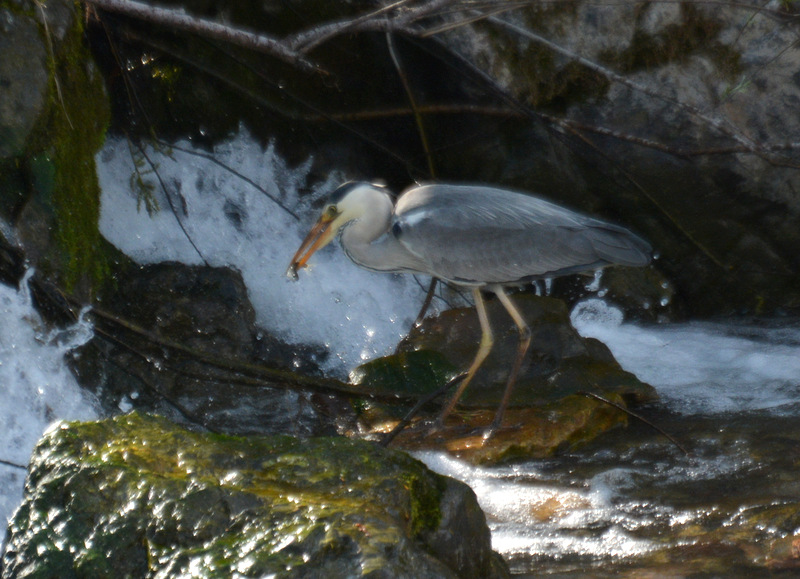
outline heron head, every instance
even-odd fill
[[[364,182],[348,182],[337,188],[329,197],[317,221],[303,241],[294,255],[286,274],[294,280],[298,279],[297,270],[305,266],[312,255],[318,250],[329,244],[346,224],[362,216],[373,205],[372,201],[375,197],[376,193],[382,196],[388,196],[381,185]]]

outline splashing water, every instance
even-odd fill
[[[410,326],[422,302],[424,291],[412,276],[380,275],[357,268],[334,243],[319,252],[294,284],[284,274],[292,256],[316,217],[314,202],[328,194],[344,179],[334,174],[301,199],[300,191],[305,189],[311,161],[290,169],[271,145],[265,150],[244,131],[214,149],[215,162],[192,153],[191,144],[181,143],[169,153],[149,150],[147,155],[157,163],[157,172],[169,190],[181,222],[171,210],[154,173],[140,175],[151,185],[161,210],[150,214],[138,208],[135,167],[127,142],[111,138],[98,155],[98,172],[102,188],[100,230],[107,239],[140,264],[176,260],[185,263],[233,267],[242,273],[259,325],[290,343],[324,344],[332,355],[320,364],[329,372],[345,377],[351,368],[370,358],[390,352]]]
[[[17,289],[0,283],[0,316],[3,321],[3,330],[0,334],[0,460],[0,513],[5,523],[21,500],[26,466],[35,443],[50,424],[57,419],[86,420],[97,418],[97,405],[79,386],[65,362],[65,356],[91,338],[92,326],[82,318],[72,326],[62,330],[46,332],[42,320],[33,307],[26,284],[33,270],[29,270]]]
[[[585,337],[594,337],[605,343],[623,367],[633,372],[642,380],[655,386],[666,403],[683,414],[712,414],[747,410],[782,409],[792,412],[800,401],[800,330],[793,328],[776,328],[697,322],[687,324],[645,327],[622,323],[623,313],[599,299],[591,299],[577,304],[571,315],[572,324]]]

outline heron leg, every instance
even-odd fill
[[[514,386],[531,341],[531,331],[520,312],[514,303],[500,285],[492,289],[508,312],[518,328],[519,334],[519,340],[517,354],[514,364],[509,374],[503,396],[494,418],[489,428],[484,434],[484,438],[489,438],[496,430],[500,428],[504,414],[509,403]]]
[[[419,327],[424,320],[425,316],[434,296],[438,279],[434,277],[432,277],[427,293],[421,308],[414,322],[413,327]]]
[[[434,296],[438,279],[434,277],[432,277],[424,300],[420,310],[414,322],[409,331],[409,333],[415,329],[419,328],[422,324]],[[395,354],[399,353],[403,344],[403,339],[397,345],[394,352]]]
[[[494,342],[494,338],[483,298],[478,288],[473,288],[473,295],[482,331],[482,335],[479,347],[474,359],[465,377],[450,400],[440,413],[438,420],[438,424],[443,424],[445,419],[452,411],[461,397],[477,371],[491,350]]]

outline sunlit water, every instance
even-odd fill
[[[48,332],[31,303],[26,276],[19,289],[0,284],[0,392],[0,515],[5,522],[21,500],[26,466],[34,445],[49,424],[56,419],[87,420],[97,417],[94,401],[82,391],[65,363],[65,355],[90,339],[92,328],[87,322],[81,321],[62,331]],[[4,527],[0,539],[4,540],[5,531]]]
[[[797,325],[693,324],[642,326],[622,323],[620,313],[597,299],[576,305],[571,321],[582,334],[603,340],[625,368],[657,388],[661,400],[642,412],[673,435],[691,452],[688,456],[649,427],[639,423],[601,438],[594,445],[554,459],[518,463],[498,468],[478,468],[435,452],[418,455],[430,468],[467,482],[476,492],[493,531],[493,546],[506,556],[516,571],[579,577],[590,568],[593,576],[636,573],[637,562],[653,555],[665,577],[704,571],[712,576],[749,577],[765,563],[763,553],[753,554],[753,562],[732,547],[733,555],[719,551],[725,533],[734,538],[761,527],[765,541],[800,532],[800,446],[800,330]],[[768,519],[751,526],[749,513],[784,504],[795,507],[796,521],[786,529]],[[700,549],[705,542],[713,545],[715,573],[682,552],[687,549]]]
[[[515,572],[580,576],[590,568],[594,576],[631,570],[658,552],[672,553],[661,560],[682,575],[680,549],[697,548],[703,535],[734,526],[750,508],[775,500],[800,501],[800,490],[789,484],[800,461],[800,428],[793,426],[800,414],[800,325],[695,324],[640,326],[623,323],[621,313],[599,298],[580,303],[572,313],[572,322],[581,333],[605,341],[623,367],[657,388],[662,400],[641,412],[677,437],[693,453],[688,457],[660,435],[635,421],[590,446],[562,457],[481,469],[436,452],[418,455],[434,469],[467,482],[477,494],[492,530],[493,544],[512,564]],[[111,242],[141,264],[170,260],[235,267],[243,276],[260,325],[288,342],[326,344],[332,355],[321,361],[327,372],[343,376],[355,365],[391,350],[415,316],[424,292],[413,278],[369,273],[356,268],[335,245],[316,255],[312,269],[300,271],[300,282],[290,282],[284,274],[288,261],[316,215],[315,201],[344,176],[332,175],[328,183],[311,187],[306,182],[309,166],[287,167],[272,148],[263,149],[243,133],[213,152],[218,163],[174,149],[170,156],[150,150],[180,212],[181,229],[163,194],[156,193],[161,211],[148,215],[131,189],[134,164],[126,142],[112,139],[98,156],[102,193],[101,231]],[[43,335],[26,293],[0,285],[4,322],[0,338],[0,370],[5,461],[24,464],[36,438],[55,417],[91,418],[93,405],[80,394],[63,361],[71,348],[86,336],[87,325],[74,329],[75,342]],[[5,493],[0,500],[5,517],[20,499],[22,471],[0,464]],[[735,561],[734,566],[747,576],[747,561]],[[141,175],[155,184],[152,173]],[[312,193],[300,201],[303,189]]]

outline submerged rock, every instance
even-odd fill
[[[94,423],[61,423],[46,434],[35,449],[28,476],[25,499],[10,524],[10,538],[3,559],[3,577],[36,576],[230,577],[298,576],[335,577],[502,577],[508,574],[503,561],[491,550],[488,526],[471,490],[464,484],[436,474],[404,453],[383,449],[373,444],[339,438],[296,439],[288,436],[245,438],[200,434],[178,427],[164,419],[135,413]]]
[[[414,447],[442,447],[474,462],[492,462],[519,456],[543,456],[551,454],[560,447],[590,440],[609,429],[627,423],[625,411],[591,396],[596,394],[619,406],[656,400],[655,390],[621,368],[605,345],[594,339],[581,337],[571,325],[565,304],[560,300],[520,294],[515,301],[532,330],[531,345],[522,366],[502,428],[490,441],[483,441],[478,429],[489,424],[502,396],[509,371],[517,352],[518,330],[498,300],[487,302],[487,310],[495,335],[494,347],[460,401],[459,408],[441,431],[432,436],[423,429],[402,434],[398,444]],[[410,395],[413,391],[421,398],[441,388],[452,378],[469,367],[479,344],[481,331],[475,310],[470,308],[448,310],[437,317],[428,319],[401,344],[399,353],[362,365],[352,373],[351,380],[365,390]],[[372,406],[363,415],[370,431],[386,431],[398,423],[401,414],[384,406]],[[428,405],[429,417],[439,411],[441,403]]]

